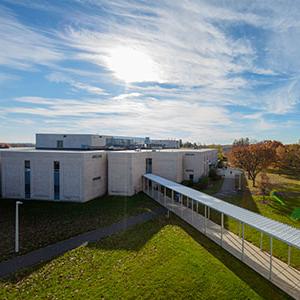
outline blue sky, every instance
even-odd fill
[[[105,1],[97,0],[57,1],[1,0],[0,8],[0,141],[13,142],[33,142],[35,132],[95,133],[120,135],[149,136],[156,138],[178,138],[204,143],[231,143],[234,138],[245,136],[258,140],[267,139],[277,139],[286,143],[297,142],[300,137],[300,53],[300,1],[210,1]]]

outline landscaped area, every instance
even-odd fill
[[[68,298],[85,299],[134,299],[138,298],[151,299],[288,299],[288,297],[265,279],[236,259],[207,238],[171,214],[171,218],[161,217],[157,219],[135,227],[123,233],[105,239],[99,242],[69,252],[53,261],[30,270],[0,283],[0,299],[32,299],[38,295],[38,299],[64,299]]]
[[[294,227],[300,228],[300,220],[292,217],[300,206],[300,178],[278,173],[276,170],[268,170],[267,174],[270,179],[270,185],[272,190],[276,190],[281,199],[284,203],[279,202],[271,196],[267,195],[268,196],[259,195],[258,188],[253,188],[251,182],[246,180],[246,184],[244,192],[242,194],[231,197],[226,197],[222,199],[231,203],[245,208],[270,218]],[[274,240],[273,245],[273,254],[287,263],[288,255],[288,246],[278,240]],[[245,238],[258,246],[260,245],[260,233],[256,230],[247,226],[245,228]],[[300,270],[300,250],[292,248],[291,265]],[[239,225],[236,221],[226,217],[226,227],[238,234],[240,230]],[[269,243],[269,237],[264,236],[263,245],[264,250],[269,251],[270,241]],[[219,218],[216,214],[212,216],[217,220]]]
[[[131,215],[136,215],[153,209],[159,206],[142,193],[141,193],[132,197],[125,197],[107,196],[93,200],[83,204],[79,203],[63,203],[39,201],[24,201],[24,204],[20,206],[20,254],[25,253],[38,248],[54,243],[90,230],[109,225]],[[0,238],[1,242],[0,253],[0,260],[8,259],[14,255],[15,205],[15,201],[1,199],[0,204]]]

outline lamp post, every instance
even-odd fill
[[[24,203],[20,201],[16,201],[16,212],[15,219],[16,217],[15,222],[15,252],[18,253],[19,251],[19,205],[23,204]]]

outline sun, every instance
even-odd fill
[[[128,83],[137,82],[160,82],[159,73],[159,69],[157,65],[151,57],[146,53],[142,51],[137,48],[133,48],[122,46],[120,47],[113,48],[109,51],[105,61],[107,66],[114,74],[117,78]]]

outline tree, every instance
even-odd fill
[[[245,145],[234,146],[231,151],[229,157],[232,164],[237,167],[246,170],[248,175],[248,178],[252,180],[253,187],[255,187],[257,174],[272,164],[276,158],[276,149],[270,146],[269,142],[260,142],[260,143]]]
[[[261,179],[259,183],[259,189],[261,194],[264,195],[268,194],[270,186],[270,181],[268,175],[264,172],[263,171],[260,175]]]
[[[276,149],[277,157],[278,157],[276,166],[282,170],[290,172],[294,174],[300,172],[300,145],[296,144],[292,144],[290,145],[280,146]]]
[[[250,141],[248,137],[245,138],[235,139],[233,143],[233,147],[242,146],[248,146],[250,145]]]

